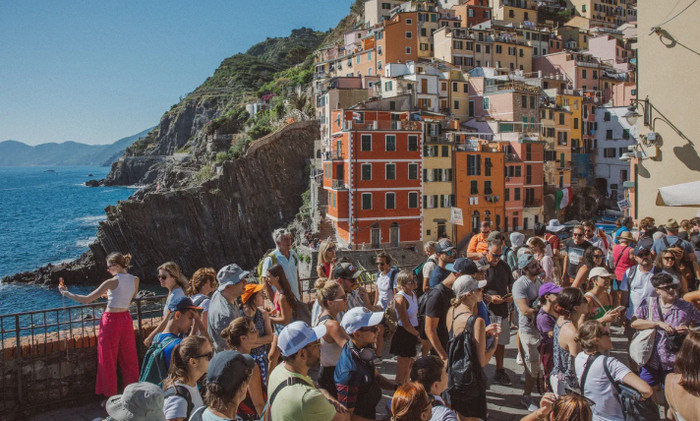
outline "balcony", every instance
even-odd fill
[[[332,179],[332,182],[331,187],[334,189],[339,190],[343,190],[347,189],[347,187],[343,179]]]
[[[355,130],[360,131],[420,131],[422,128],[422,123],[420,122],[403,120],[399,121],[382,121],[358,122],[351,120],[346,120],[344,124],[344,130],[347,131]]]
[[[541,207],[542,205],[542,200],[540,199],[534,199],[528,200],[526,199],[524,203],[524,207]]]
[[[505,154],[505,161],[508,162],[514,163],[517,162],[522,162],[522,161],[518,155],[513,153],[509,153]]]

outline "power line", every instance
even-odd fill
[[[650,35],[655,32],[662,26],[668,23],[676,18],[682,14],[689,8],[694,4],[698,1],[697,0],[693,0],[692,2],[675,15],[669,19],[666,20],[660,24],[651,27],[651,31],[649,35]],[[675,10],[675,5],[674,8]]]

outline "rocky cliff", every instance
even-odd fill
[[[244,157],[223,163],[217,176],[195,187],[165,191],[153,191],[106,209],[108,219],[100,224],[96,242],[90,246],[90,250],[75,262],[47,267],[6,278],[2,282],[56,283],[60,275],[70,284],[96,283],[107,276],[105,258],[108,253],[115,251],[132,254],[133,273],[147,280],[154,280],[159,265],[169,260],[177,262],[186,274],[190,274],[200,267],[220,267],[233,261],[246,268],[254,267],[265,250],[274,247],[270,234],[275,228],[288,225],[293,219],[302,203],[302,194],[309,187],[307,168],[319,130],[319,125],[315,120],[290,124],[279,131],[253,142]]]

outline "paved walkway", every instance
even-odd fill
[[[505,368],[514,385],[508,387],[495,384],[490,385],[487,395],[488,400],[489,420],[502,421],[518,420],[528,413],[522,406],[520,402],[523,384],[519,379],[524,369],[515,363],[517,351],[515,345],[515,330],[511,330],[511,342],[506,348]],[[105,411],[100,408],[97,403],[93,403],[79,407],[52,411],[30,418],[30,421],[53,421],[60,420],[91,421],[97,417],[106,416]],[[627,364],[626,341],[620,328],[613,327],[613,339],[614,349],[611,354]],[[382,364],[378,366],[379,372],[393,379],[396,367],[396,358],[385,358]],[[382,415],[387,414],[386,406],[392,396],[385,393],[382,400],[377,409],[377,418],[381,419]],[[489,364],[484,368],[488,378],[492,378],[495,368],[494,364]],[[540,396],[533,393],[533,401],[539,403]],[[388,350],[390,344],[386,343],[384,348]]]

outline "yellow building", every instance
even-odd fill
[[[628,9],[633,9],[629,3],[633,3],[633,0],[566,0],[566,5],[575,15],[594,20],[602,21],[617,26],[621,25],[629,20],[636,20],[636,12],[633,16],[628,13]]]
[[[700,207],[669,207],[656,204],[659,188],[700,180],[700,142],[697,137],[699,127],[696,104],[700,103],[700,84],[696,82],[691,71],[699,63],[696,51],[700,51],[700,27],[697,23],[697,10],[689,9],[663,25],[657,32],[649,35],[647,29],[659,24],[660,17],[672,15],[675,2],[661,2],[654,0],[638,0],[638,27],[647,31],[640,33],[637,45],[639,67],[638,88],[638,98],[643,102],[635,109],[640,116],[636,123],[641,139],[647,138],[638,148],[647,155],[657,157],[644,159],[634,164],[631,173],[636,186],[632,188],[636,196],[632,198],[633,210],[632,217],[639,218],[650,216],[656,218],[656,223],[663,223],[669,218],[683,219],[695,216]],[[678,44],[671,44],[669,40],[677,39]],[[650,139],[649,133],[655,133]]]
[[[451,208],[454,204],[452,160],[452,137],[446,136],[442,128],[441,120],[437,119],[431,121],[424,119],[423,175],[423,241],[437,240],[441,236],[452,236],[452,225],[450,221]]]
[[[454,69],[456,70],[449,70],[443,73],[447,80],[448,102],[448,108],[451,112],[453,117],[461,121],[466,121],[469,116],[468,112],[469,104],[469,90],[468,75],[462,71]]]
[[[538,17],[537,6],[535,1],[525,0],[496,0],[492,2],[493,14],[494,19],[511,22],[538,22]]]

